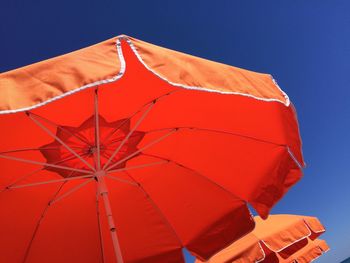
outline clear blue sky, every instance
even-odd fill
[[[123,33],[160,45],[210,59],[260,72],[272,73],[282,88],[288,93],[297,108],[304,147],[305,159],[308,165],[303,180],[289,192],[285,198],[274,208],[273,213],[290,213],[318,216],[326,226],[328,231],[324,236],[332,250],[318,261],[336,263],[350,255],[350,132],[350,0],[264,0],[225,0],[144,1],[94,0],[63,0],[53,1],[41,0],[23,1],[2,1],[0,11],[0,72],[5,71],[84,47]],[[187,257],[189,263],[194,260]]]

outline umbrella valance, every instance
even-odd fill
[[[0,83],[2,95],[0,99],[0,111],[10,111],[23,110],[34,107],[63,95],[68,95],[79,90],[96,85],[115,81],[124,74],[126,65],[121,43],[125,42],[130,46],[141,63],[148,69],[164,80],[176,86],[210,91],[248,96],[267,101],[278,101],[287,105],[290,103],[288,96],[281,90],[273,79],[271,75],[254,72],[196,57],[154,45],[137,39],[122,35],[83,49],[17,69],[0,74]]]

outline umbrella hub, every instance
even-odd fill
[[[100,171],[96,171],[94,174],[94,176],[98,178],[106,175],[106,171],[104,170],[98,170]]]
[[[108,169],[109,166],[114,165],[113,169],[123,168],[128,160],[136,157],[137,155],[131,157],[124,161],[121,161],[138,150],[137,146],[143,138],[145,132],[137,131],[131,131],[129,119],[122,119],[111,122],[107,122],[103,116],[99,115],[99,127],[96,126],[95,116],[92,116],[76,127],[68,126],[58,126],[56,132],[56,139],[50,143],[42,146],[40,150],[42,154],[46,159],[47,163],[52,164],[59,164],[63,166],[90,171],[92,170],[91,167]],[[81,172],[60,169],[53,167],[47,167],[46,169],[57,173],[64,177],[81,176]],[[96,131],[98,127],[99,138],[96,138]],[[99,159],[100,165],[97,164]]]

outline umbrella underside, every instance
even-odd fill
[[[248,97],[185,89],[166,83],[144,67],[127,44],[123,42],[122,47],[127,67],[124,76],[116,82],[106,83],[85,89],[37,108],[17,113],[0,115],[1,136],[0,155],[1,178],[0,183],[0,201],[3,226],[0,230],[0,262],[123,262],[184,262],[181,248],[186,247],[192,254],[204,260],[252,230],[255,224],[246,205],[247,201],[265,218],[270,209],[301,176],[298,160],[302,163],[301,154],[291,154],[299,145],[289,143],[299,136],[293,110],[282,103],[261,101]],[[288,127],[292,132],[285,132]]]

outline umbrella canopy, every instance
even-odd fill
[[[291,215],[271,215],[267,220],[263,220],[259,217],[255,217],[256,225],[254,231],[245,236],[233,244],[221,251],[206,262],[211,263],[234,263],[271,262],[309,263],[324,253],[330,249],[325,241],[316,238],[326,231],[318,219],[314,217]],[[201,263],[201,260],[197,260],[196,263]]]
[[[270,75],[252,72],[199,58],[163,48],[125,36],[120,36],[78,51],[0,74],[0,168],[0,203],[1,219],[0,234],[0,262],[114,262],[117,257],[118,262],[183,262],[182,248],[186,247],[191,253],[204,260],[216,253],[253,229],[254,221],[247,207],[248,201],[264,219],[274,204],[300,179],[303,162],[297,121],[294,109],[287,96],[277,85]]]

